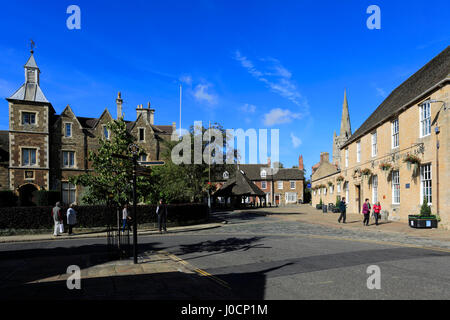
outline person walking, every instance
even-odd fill
[[[341,220],[343,220],[344,225],[346,222],[346,205],[347,207],[345,200],[346,200],[344,196],[339,203],[339,207],[340,215],[338,221],[340,224]]]
[[[130,220],[131,219],[128,212],[128,204],[125,204],[122,213],[122,220],[123,224],[122,231],[125,232],[125,228],[126,228],[130,231],[131,231],[130,224],[129,226],[128,220]]]
[[[158,223],[159,231],[161,234],[163,229],[165,233],[166,232],[167,232],[166,224],[167,220],[167,208],[166,204],[164,204],[162,199],[160,199],[159,204],[156,210],[157,218],[158,216]]]
[[[52,210],[52,215],[54,223],[54,231],[53,235],[56,236],[58,236],[61,230],[60,228],[60,224],[64,223],[63,222],[61,215],[61,206],[60,202],[57,202],[55,206]]]
[[[68,230],[68,234],[71,235],[73,234],[72,230],[74,226],[77,222],[76,217],[76,212],[73,207],[74,207],[75,204],[73,203],[71,204],[70,204],[69,208],[67,211],[67,218]]]
[[[377,226],[378,225],[378,221],[380,217],[381,207],[379,200],[373,207],[373,213],[375,218],[375,222]]]
[[[370,213],[371,207],[369,201],[369,199],[365,199],[365,203],[363,204],[363,208],[362,212],[364,215],[363,225],[367,226],[369,225]]]

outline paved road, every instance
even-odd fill
[[[344,230],[296,222],[281,221],[274,216],[262,216],[250,213],[224,214],[220,218],[225,218],[230,222],[220,228],[194,232],[140,237],[141,250],[164,250],[173,254],[195,268],[201,269],[225,282],[223,290],[230,290],[235,299],[450,299],[450,256],[449,243],[444,241],[431,241],[399,235],[380,236],[380,234],[362,231]],[[75,248],[80,252],[100,251],[105,242],[101,239],[79,240],[72,240],[8,244],[0,245],[0,273],[6,262],[32,256],[64,254]],[[381,273],[381,289],[368,290],[367,285],[368,274],[366,269],[372,265],[379,266]],[[85,266],[96,262],[85,261]],[[435,249],[420,248],[433,246]]]

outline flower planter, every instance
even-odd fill
[[[433,228],[437,228],[438,226],[438,220],[434,217],[424,217],[412,215],[411,214],[408,218],[409,222],[409,226],[413,228],[429,228],[427,229]]]

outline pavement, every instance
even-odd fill
[[[67,233],[65,233],[55,237],[51,232],[46,234],[26,234],[22,235],[0,236],[0,243],[22,242],[35,241],[56,240],[88,238],[105,238],[107,235],[106,231],[102,231],[86,232],[78,228],[73,229],[74,234],[69,236]],[[172,227],[168,228],[169,232],[173,233],[184,232],[207,229],[220,227],[223,224],[215,222],[205,223],[195,225],[185,226]],[[142,228],[138,226],[138,236],[145,235],[159,234],[159,232],[156,228],[148,227],[144,227]]]

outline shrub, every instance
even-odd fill
[[[22,207],[0,208],[0,229],[47,229],[53,226],[52,210],[53,206],[38,206],[34,207]],[[105,227],[109,225],[115,225],[117,222],[117,208],[102,206],[74,206],[77,213],[77,226],[86,228],[101,227]],[[173,204],[167,205],[168,215],[168,221],[180,224],[190,221],[205,220],[208,216],[208,208],[206,204],[192,204]],[[156,205],[145,205],[143,206],[137,206],[137,218],[139,224],[148,223],[153,223],[157,221],[156,212]],[[62,215],[65,223],[67,222],[66,213],[68,207],[62,207]],[[119,216],[120,220],[122,214],[120,209]],[[130,206],[130,212],[134,209]]]
[[[420,216],[431,216],[431,209],[428,205],[428,201],[426,197],[424,197],[424,198],[420,213]]]
[[[12,191],[8,190],[4,190],[6,191],[0,191],[0,207],[12,207],[16,206],[18,199],[17,195]]]

